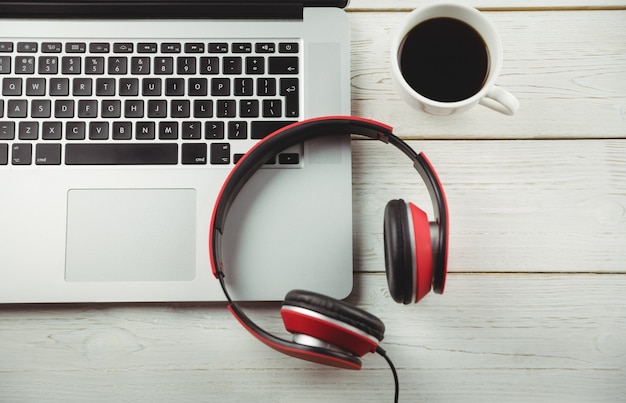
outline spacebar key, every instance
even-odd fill
[[[178,144],[116,144],[67,144],[65,150],[65,165],[145,165],[178,164]]]

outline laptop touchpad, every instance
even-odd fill
[[[72,282],[103,281],[172,281],[191,280],[195,277],[196,191],[192,189],[120,189],[84,190],[68,191],[68,202],[65,280]]]

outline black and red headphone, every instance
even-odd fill
[[[209,235],[209,248],[213,273],[219,281],[229,303],[228,309],[245,328],[263,343],[285,354],[317,363],[348,369],[361,369],[361,357],[369,352],[377,352],[385,357],[392,367],[397,384],[397,377],[392,364],[378,345],[384,336],[385,326],[376,316],[342,301],[313,292],[301,290],[289,291],[282,305],[281,314],[287,331],[293,334],[293,340],[289,341],[267,332],[253,322],[230,297],[226,287],[221,242],[229,210],[243,186],[264,163],[287,148],[319,137],[355,134],[375,139],[395,146],[410,158],[428,190],[433,207],[434,221],[429,222],[426,213],[415,205],[400,199],[388,202],[384,215],[384,239],[386,272],[390,293],[396,302],[406,304],[417,302],[433,289],[435,293],[443,294],[447,271],[448,237],[448,215],[446,197],[439,178],[431,164],[423,153],[418,154],[407,144],[392,133],[392,128],[379,122],[353,117],[326,117],[307,120],[290,125],[271,134],[255,145],[237,163],[223,185],[214,208]]]

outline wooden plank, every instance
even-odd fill
[[[455,0],[457,1],[481,9],[494,10],[531,9],[592,9],[615,8],[622,8],[626,7],[626,2],[622,0],[602,0],[598,1],[582,0]],[[372,10],[382,11],[399,10],[411,10],[418,7],[428,2],[422,0],[388,0],[384,1],[374,0],[351,0],[347,9],[351,11]]]
[[[528,140],[524,141],[409,141],[416,151],[423,150],[437,169],[448,197],[450,213],[450,244],[449,267],[451,271],[506,272],[626,272],[626,140]],[[383,212],[387,201],[396,198],[403,198],[420,206],[430,215],[432,211],[426,191],[407,158],[391,147],[384,147],[375,141],[353,141],[353,198],[354,202],[355,266],[358,271],[384,271],[383,240]]]
[[[352,35],[352,114],[387,121],[405,137],[442,139],[493,138],[621,138],[626,137],[626,22],[626,11],[569,11],[565,12],[487,12],[487,16],[500,32],[505,52],[502,73],[498,83],[518,96],[521,104],[519,112],[513,117],[505,116],[481,106],[459,115],[447,117],[430,116],[413,109],[401,100],[392,83],[389,67],[389,49],[392,35],[405,17],[407,13],[351,13]]]
[[[364,371],[334,370],[286,357],[262,345],[238,325],[221,304],[133,304],[129,305],[60,305],[0,306],[0,396],[2,401],[172,401],[277,402],[351,401],[368,402],[391,401],[392,377],[383,359],[370,355],[364,358]],[[496,401],[519,402],[536,401],[605,402],[620,401],[626,393],[626,299],[623,293],[626,283],[625,275],[451,275],[444,296],[429,296],[417,306],[399,306],[389,299],[383,274],[357,276],[357,288],[350,301],[379,316],[388,325],[383,345],[397,365],[401,382],[401,401],[430,401],[437,402]],[[283,336],[276,303],[249,308],[249,313],[262,326]]]

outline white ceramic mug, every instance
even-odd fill
[[[416,108],[435,115],[448,115],[466,110],[479,103],[504,114],[513,115],[519,107],[519,102],[516,97],[501,87],[495,85],[501,69],[503,57],[501,41],[493,25],[476,9],[463,4],[446,2],[427,5],[419,8],[410,13],[392,41],[391,56],[391,68],[394,81],[402,97],[407,103]],[[438,101],[427,97],[414,90],[404,77],[401,68],[400,57],[407,35],[417,26],[426,21],[441,17],[445,17],[459,20],[470,26],[481,36],[486,48],[488,59],[488,68],[482,86],[476,93],[461,100],[449,101]]]

